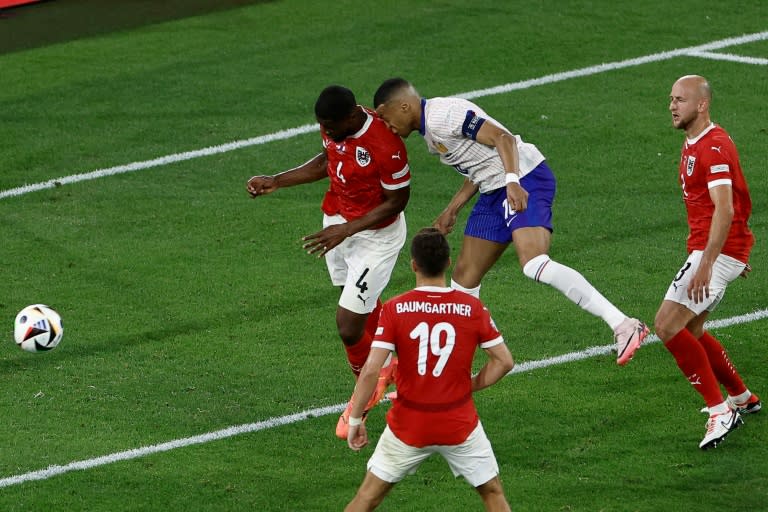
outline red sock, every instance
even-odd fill
[[[365,327],[365,331],[374,337],[376,331],[381,310],[382,303],[380,299],[377,299],[376,307],[370,314],[367,319]]]
[[[345,349],[347,354],[347,358],[350,366],[354,374],[358,376],[368,356],[373,338],[368,332],[364,332],[363,336],[353,345],[345,345]]]
[[[708,408],[721,404],[724,400],[717,380],[708,360],[706,351],[695,337],[685,327],[673,337],[665,342],[665,346],[675,358],[678,366],[697,392],[701,394],[705,401]]]
[[[745,392],[747,389],[736,369],[731,362],[724,348],[719,341],[708,332],[705,331],[703,335],[699,338],[699,341],[706,351],[710,364],[718,381],[725,387],[729,395],[733,396],[737,396]]]

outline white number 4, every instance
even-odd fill
[[[427,367],[428,345],[432,355],[440,357],[432,371],[432,374],[435,378],[440,376],[447,363],[455,343],[455,330],[451,323],[444,322],[440,322],[434,325],[431,331],[429,324],[425,322],[421,322],[410,333],[410,338],[419,341],[419,352],[417,364],[418,375],[426,375]],[[445,344],[441,346],[441,338],[445,337]]]

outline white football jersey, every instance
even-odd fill
[[[495,148],[477,142],[474,138],[482,123],[488,120],[505,129],[503,125],[486,114],[480,107],[465,99],[437,97],[439,98],[422,99],[423,120],[420,132],[423,136],[431,153],[438,154],[442,162],[453,167],[461,174],[479,186],[481,193],[489,192],[505,186],[505,170],[500,156]],[[514,135],[519,155],[520,177],[524,176],[546,159],[535,145],[524,142],[519,135]]]

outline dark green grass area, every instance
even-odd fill
[[[330,285],[324,262],[302,252],[301,237],[319,230],[324,182],[291,189],[252,201],[244,190],[248,176],[281,171],[308,160],[320,150],[319,135],[311,134],[0,200],[0,340],[1,478],[343,403],[354,386],[333,319],[339,292]],[[252,138],[313,123],[312,107],[319,90],[331,83],[348,84],[367,105],[380,81],[395,74],[411,79],[425,96],[455,94],[768,30],[761,2],[742,2],[739,10],[708,1],[681,25],[659,1],[628,5],[600,1],[515,3],[399,2],[374,8],[353,2],[323,3],[287,1],[260,3],[169,22],[79,34],[76,40],[0,55],[0,190]],[[686,223],[675,170],[684,136],[672,128],[667,107],[670,86],[679,75],[696,72],[709,77],[715,92],[711,113],[735,139],[752,192],[755,244],[750,278],[733,283],[712,319],[728,318],[766,308],[768,192],[763,149],[768,146],[766,66],[689,57],[676,58],[475,99],[478,104],[545,154],[558,179],[551,257],[577,269],[624,312],[650,323],[670,281],[685,258]],[[612,355],[516,374],[476,397],[480,413],[499,460],[503,482],[514,511],[603,511],[718,510],[737,502],[747,510],[761,510],[768,496],[765,412],[751,418],[718,449],[704,454],[696,447],[705,431],[701,403],[660,343],[645,345],[628,367],[618,368]],[[335,414],[0,489],[0,510],[341,510],[361,481],[371,449],[355,454],[333,436]],[[518,362],[534,361],[611,343],[610,329],[553,290],[524,278],[511,250],[484,279],[482,295]],[[480,510],[480,500],[464,482],[455,480],[444,462],[435,458],[395,488],[380,510]],[[416,133],[407,142],[413,174],[412,197],[406,213],[410,234],[433,221],[461,184],[460,176],[430,156]],[[42,356],[22,352],[13,345],[11,331],[16,311],[36,301],[61,311],[66,331],[60,347]],[[764,320],[714,330],[753,390],[766,397]],[[410,288],[414,283],[404,249],[384,299]],[[768,41],[723,49],[732,54],[768,59]],[[375,440],[384,425],[384,405],[368,419]],[[61,0],[21,10],[25,16],[69,4]],[[456,257],[466,210],[450,240]]]
[[[165,0],[161,2],[149,0],[113,0],[106,2],[95,0],[44,0],[38,3],[8,8],[0,10],[0,53],[4,53],[40,47],[62,42],[127,30],[171,20],[185,18],[257,3],[264,3],[269,0]]]

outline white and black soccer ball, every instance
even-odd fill
[[[14,337],[16,344],[23,350],[34,353],[52,350],[60,343],[63,335],[63,327],[61,317],[54,309],[42,304],[34,304],[22,309],[15,318]]]

